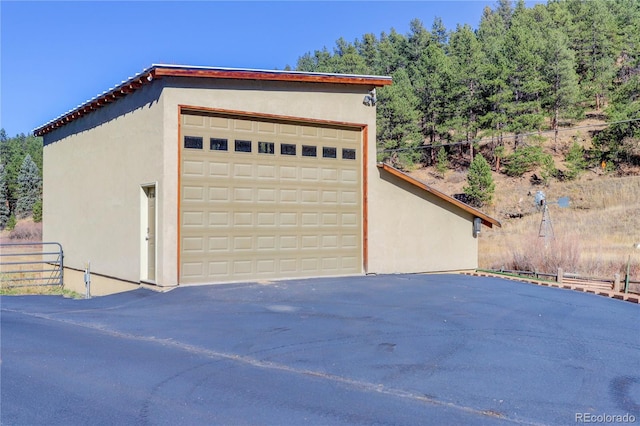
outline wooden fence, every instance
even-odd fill
[[[633,302],[640,303],[640,281],[633,280],[628,276],[623,277],[619,274],[615,274],[612,278],[583,276],[573,273],[565,273],[560,268],[556,274],[544,273],[533,271],[503,270],[477,270],[476,275],[483,275],[483,273],[498,275],[507,278],[517,279],[530,281],[536,284],[546,286],[569,289],[602,295],[623,300],[628,300]]]

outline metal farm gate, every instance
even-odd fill
[[[7,243],[0,244],[0,285],[3,289],[20,287],[63,286],[63,250],[61,244],[53,242],[37,243]]]

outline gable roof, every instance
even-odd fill
[[[459,208],[481,219],[483,224],[491,229],[494,225],[501,227],[500,222],[494,219],[477,209],[471,206],[441,192],[397,169],[387,164],[382,163],[378,163],[377,167],[425,191],[430,193],[443,200],[454,205]]]
[[[179,77],[202,78],[247,80],[279,81],[330,84],[363,85],[373,88],[392,84],[391,77],[363,75],[301,72],[297,71],[263,70],[179,65],[155,64],[127,80],[39,127],[33,130],[34,136],[42,136],[62,126],[135,91],[156,79],[164,77]]]

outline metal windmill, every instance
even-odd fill
[[[542,212],[542,216],[539,228],[539,237],[544,237],[547,242],[554,237],[553,225],[551,219],[548,206],[550,204],[557,204],[560,208],[565,208],[569,206],[570,201],[569,197],[561,197],[557,200],[552,202],[547,202],[545,193],[542,191],[536,191],[535,198],[536,208]]]

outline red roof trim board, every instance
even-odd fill
[[[206,67],[175,65],[153,65],[135,76],[108,90],[72,110],[37,128],[33,132],[35,136],[41,136],[50,132],[105,105],[129,94],[158,78],[167,77],[180,77],[249,80],[278,81],[312,83],[358,85],[362,85],[370,87],[381,87],[392,83],[392,77],[340,74],[311,73],[292,71],[278,71]]]
[[[404,181],[409,183],[444,200],[481,219],[483,224],[490,228],[494,225],[501,227],[500,222],[490,217],[484,213],[462,202],[439,191],[397,169],[387,164],[380,163],[376,166],[399,178]]]

